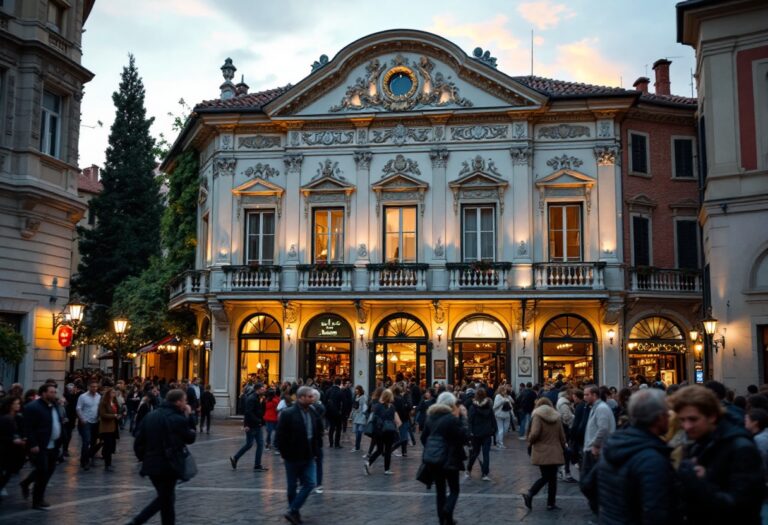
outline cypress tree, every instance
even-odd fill
[[[160,255],[160,224],[162,205],[159,189],[159,181],[155,176],[154,140],[149,133],[154,118],[147,118],[144,104],[145,90],[133,56],[129,54],[129,65],[123,68],[119,88],[112,96],[116,109],[115,120],[111,127],[102,178],[103,192],[91,201],[90,206],[96,218],[96,226],[91,230],[79,228],[81,261],[73,288],[92,305],[90,327],[95,330],[108,328],[108,308],[112,305],[115,288],[129,277],[138,275],[149,265],[151,257]]]

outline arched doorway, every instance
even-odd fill
[[[299,375],[306,380],[311,377],[317,381],[332,380],[337,377],[352,379],[353,353],[354,342],[352,328],[346,320],[337,314],[321,314],[312,319],[305,328],[301,344],[300,370]]]
[[[595,332],[587,321],[579,316],[572,314],[564,314],[551,319],[545,326],[540,335],[539,374],[540,382],[555,382],[558,375],[562,375],[564,381],[588,383],[596,382],[598,368],[595,354],[596,342]]]
[[[682,330],[672,321],[664,317],[656,316],[651,316],[640,320],[631,329],[627,344],[629,368],[628,372],[630,377],[634,378],[638,375],[642,375],[650,382],[654,381],[657,376],[667,385],[678,383],[686,378],[685,359],[687,348],[685,337]]]
[[[261,313],[257,313],[245,320],[239,331],[237,389],[238,396],[250,377],[266,384],[276,383],[280,381],[280,370],[282,343],[282,330],[276,319],[269,315]]]
[[[477,381],[486,383],[493,388],[497,387],[501,380],[509,380],[508,337],[506,331],[501,323],[493,317],[481,315],[475,315],[467,318],[458,324],[454,331],[451,343],[452,350],[453,384],[462,385],[466,380]]]
[[[422,322],[410,314],[400,313],[385,318],[378,326],[374,332],[373,346],[369,361],[370,365],[370,381],[369,388],[373,389],[378,382],[415,379],[420,383],[425,380],[427,384],[431,381],[431,346],[428,340],[427,330]]]

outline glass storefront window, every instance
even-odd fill
[[[628,360],[629,367],[628,372],[630,377],[637,380],[640,375],[649,382],[660,380],[667,385],[676,384],[685,379],[685,358],[687,351],[687,345],[682,330],[673,322],[666,318],[658,316],[652,316],[640,320],[632,327],[627,344]]]
[[[384,320],[375,331],[374,343],[371,364],[371,383],[368,388],[374,388],[378,384],[389,381],[393,382],[414,379],[419,382],[429,381],[431,377],[431,357],[428,348],[427,333],[423,325],[414,317],[406,315],[397,315]]]
[[[238,376],[238,397],[245,383],[251,378],[266,384],[279,383],[280,379],[280,368],[282,331],[277,321],[271,316],[264,314],[257,314],[248,319],[244,324],[240,334],[238,365],[239,371]]]
[[[495,319],[485,316],[476,316],[461,322],[455,330],[452,347],[453,351],[453,382],[459,385],[469,382],[483,382],[494,388],[503,380],[508,380],[507,373],[507,339],[506,332],[500,323]]]
[[[596,381],[597,373],[597,365],[595,357],[596,338],[590,325],[580,317],[573,315],[561,315],[550,320],[544,328],[541,335],[540,368],[540,381],[553,384],[561,374],[564,382],[591,383]]]

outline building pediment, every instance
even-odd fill
[[[454,213],[458,213],[460,202],[484,202],[493,201],[498,203],[500,213],[504,214],[504,194],[509,184],[503,179],[494,175],[482,172],[473,172],[463,176],[456,180],[449,183],[448,185],[453,195],[454,203]]]
[[[312,204],[340,204],[344,205],[348,217],[351,212],[351,195],[355,190],[355,186],[346,180],[338,166],[338,162],[334,162],[327,158],[326,161],[321,163],[317,173],[310,182],[302,186],[300,190],[304,198],[304,208],[305,216],[308,216],[310,208]]]
[[[564,188],[585,187],[590,188],[595,185],[596,179],[580,172],[569,169],[561,169],[540,179],[535,183],[538,188]]]
[[[515,108],[538,109],[546,102],[546,97],[496,70],[494,61],[481,57],[471,57],[453,43],[436,35],[416,30],[395,30],[377,33],[351,43],[330,60],[325,59],[314,63],[312,74],[263,108],[272,117],[325,115],[329,113],[358,115],[363,114],[434,110],[463,110],[475,108],[496,108],[505,112]]]
[[[651,211],[657,207],[657,202],[644,194],[638,194],[627,198],[625,201],[630,211]]]
[[[420,213],[423,217],[424,209],[424,197],[429,188],[429,184],[405,173],[394,173],[387,176],[375,183],[371,184],[371,190],[375,193],[377,202],[376,209],[377,216],[380,214],[381,208],[384,203],[395,201],[402,204],[411,203],[418,204]]]
[[[248,181],[233,189],[232,188],[232,193],[238,197],[264,195],[282,195],[285,190],[280,186],[258,177],[257,177]]]

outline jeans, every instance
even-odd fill
[[[483,460],[480,462],[481,468],[481,472],[483,476],[487,476],[489,473],[489,468],[490,450],[492,438],[491,436],[484,437],[472,437],[471,440],[472,447],[467,468],[467,472],[470,472],[482,449]]]
[[[362,424],[356,423],[354,424],[355,438],[355,450],[360,450],[362,438],[366,424]]]
[[[384,436],[378,436],[373,438],[374,443],[375,441],[376,449],[372,455],[369,455],[368,464],[372,465],[379,456],[384,455],[384,465],[385,471],[390,471],[393,441],[393,438],[391,434],[387,434]]]
[[[556,501],[557,485],[557,472],[559,465],[541,465],[540,467],[541,477],[534,483],[529,491],[530,496],[535,496],[546,484],[548,487],[547,506],[554,506]]]
[[[399,429],[399,436],[401,448],[401,451],[404,456],[407,455],[407,448],[409,440],[409,430],[410,424],[408,420],[403,421]]]
[[[202,432],[205,425],[206,432],[210,433],[211,419],[211,411],[201,411],[200,426],[200,432]]]
[[[307,461],[296,462],[284,461],[287,481],[287,494],[290,511],[295,512],[299,511],[312,491],[316,486],[316,463],[314,459]],[[301,480],[301,489],[297,495],[297,481]]]
[[[252,428],[246,433],[246,442],[235,455],[234,458],[236,462],[249,450],[251,449],[255,441],[257,445],[254,467],[261,466],[262,456],[264,445],[264,439],[261,426]]]
[[[34,485],[32,495],[33,493],[32,501],[34,505],[43,501],[46,487],[55,469],[59,453],[58,447],[50,449],[41,449],[38,454],[30,454],[30,462],[34,467],[30,474],[20,484],[28,488],[30,484]]]
[[[104,460],[104,464],[105,468],[111,466],[112,462],[112,457],[116,450],[117,432],[113,433],[100,433],[103,445],[102,453]]]
[[[531,413],[522,412],[520,420],[519,429],[519,436],[526,436],[526,431],[527,427],[530,422],[531,418]]]
[[[504,445],[504,434],[508,431],[510,424],[511,417],[502,418],[498,417],[496,419],[497,423],[498,431],[497,429],[496,439],[497,445]]]
[[[136,525],[140,525],[146,522],[160,510],[161,516],[161,521],[162,525],[175,525],[175,490],[177,479],[174,475],[169,476],[149,476],[157,493],[156,498],[139,513],[133,520]]]
[[[453,525],[453,513],[460,493],[459,474],[459,470],[446,470],[430,465],[436,490],[437,510],[440,525]],[[446,483],[450,493],[446,495]]]
[[[267,446],[274,446],[273,439],[273,434],[277,426],[277,422],[266,422],[266,442]]]
[[[315,459],[316,469],[316,482],[317,486],[322,486],[323,478],[323,455],[322,448],[318,448],[317,455]]]
[[[597,465],[598,458],[593,455],[590,449],[584,450],[579,475],[579,480],[585,480],[591,471]],[[587,499],[591,510],[596,513],[598,512],[598,503],[596,499],[593,495],[587,495]]]
[[[78,426],[78,430],[81,437],[81,451],[80,464],[84,467],[88,465],[90,461],[90,459],[94,457],[98,449],[97,441],[98,431],[98,422],[94,423],[83,423]]]

